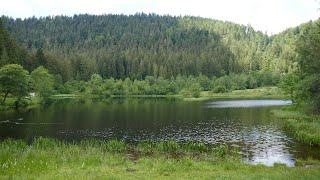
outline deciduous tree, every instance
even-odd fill
[[[42,66],[39,66],[38,68],[33,71],[32,70],[31,76],[32,80],[35,90],[43,101],[47,101],[50,96],[52,95],[53,91],[54,83],[54,79],[53,75],[50,74],[47,69]]]
[[[4,104],[9,94],[16,98],[16,105],[18,105],[20,101],[23,97],[28,96],[30,87],[29,83],[30,81],[29,72],[22,67],[21,65],[15,64],[10,64],[3,66],[0,70],[0,92],[1,92],[3,96],[2,100],[2,104]]]

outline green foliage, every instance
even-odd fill
[[[64,83],[69,80],[74,79],[76,78],[71,76],[73,76],[73,74],[70,60],[67,59],[60,55],[59,55],[52,53],[48,53],[45,55],[46,61],[46,65],[43,67],[47,68],[50,73],[56,76],[61,76],[61,80],[63,84]]]
[[[320,21],[315,21],[317,22],[310,22],[305,25],[305,27],[300,35],[296,44],[297,46],[298,57],[298,61],[300,69],[300,72],[303,77],[306,76],[315,74],[319,74],[320,62],[320,50],[319,52],[320,45]]]
[[[180,92],[180,94],[181,94],[186,97],[191,97],[198,98],[200,95],[201,90],[202,92],[202,88],[200,84],[201,83],[196,82],[192,82],[191,84],[189,83],[185,86],[184,87]]]
[[[280,84],[279,82],[279,87],[283,90],[285,94],[289,95],[290,99],[296,100],[296,85],[297,85],[299,81],[299,77],[295,74],[291,73],[289,74],[288,74],[283,77],[282,78]]]
[[[134,95],[160,95],[181,94],[191,97],[198,97],[201,90],[210,91],[228,91],[246,89],[252,89],[264,86],[273,86],[277,84],[283,74],[292,73],[301,70],[299,76],[302,80],[311,73],[316,73],[319,64],[317,59],[318,55],[316,49],[318,45],[319,21],[311,22],[269,37],[261,32],[256,32],[252,27],[214,20],[195,17],[173,17],[142,13],[133,16],[119,15],[106,15],[96,16],[84,14],[71,17],[62,16],[21,19],[13,19],[2,16],[0,26],[0,66],[14,62],[18,63],[30,71],[40,65],[44,65],[55,78],[55,90],[59,93],[86,93],[104,97]],[[28,48],[28,51],[18,46],[5,28],[9,29],[11,34],[17,37],[17,41]],[[294,90],[298,97],[299,92],[309,92],[309,98],[317,88],[313,86],[310,91]],[[310,104],[314,106],[320,103],[303,98],[305,100],[300,104]],[[93,74],[101,76],[100,84],[91,79]],[[317,112],[317,107],[312,111]]]
[[[215,93],[224,93],[228,92],[225,86],[218,86],[214,88],[213,91]]]
[[[35,56],[35,61],[36,59],[35,63],[36,67],[41,66],[45,66],[47,63],[47,59],[44,54],[42,48],[39,48],[36,53]]]
[[[0,39],[0,54],[3,60],[2,64],[13,62],[21,64],[30,71],[41,64],[57,77],[62,77],[55,83],[55,89],[61,92],[86,92],[102,96],[119,95],[157,95],[176,94],[182,91],[188,92],[186,78],[190,75],[195,76],[196,80],[201,86],[202,90],[209,91],[218,86],[224,86],[227,90],[250,89],[265,86],[272,86],[278,83],[281,73],[290,73],[297,69],[297,65],[294,61],[297,55],[294,41],[307,31],[316,35],[317,31],[308,30],[307,25],[289,29],[279,34],[269,37],[259,32],[255,32],[252,27],[208,19],[189,17],[179,17],[161,16],[153,14],[137,14],[133,16],[117,15],[109,15],[95,16],[84,14],[71,17],[61,16],[52,17],[30,18],[23,20],[16,20],[3,16],[0,31],[4,37]],[[90,81],[92,74],[98,74],[103,80],[113,78],[117,79],[111,87],[99,86],[99,89],[94,90],[81,84],[75,88],[70,88],[70,84],[74,85],[82,81]],[[11,39],[5,27],[16,37],[18,41],[27,47],[30,53],[16,45],[15,41]],[[128,77],[127,83],[117,82]],[[217,81],[213,82],[212,77],[217,77]],[[198,96],[197,93],[189,96]],[[169,79],[176,76],[175,80]],[[179,75],[185,76],[180,79]]]
[[[8,95],[10,95],[16,98],[15,106],[18,107],[21,100],[25,97],[29,95],[30,85],[30,81],[29,72],[24,69],[21,65],[15,64],[4,65],[0,70],[0,92],[3,97],[1,103],[4,104]]]
[[[103,95],[103,80],[100,75],[96,74],[94,74],[90,77],[92,78],[87,82],[86,88],[86,92],[91,94],[98,95]]]
[[[272,86],[277,85],[280,79],[280,75],[277,73],[273,73],[270,71],[264,71],[260,72],[252,72],[251,74],[252,78],[253,78],[257,81],[257,85],[258,87],[265,86]]]
[[[10,36],[10,34],[5,28],[3,24],[3,18],[0,18],[0,67],[1,67],[8,64],[19,64],[26,68],[27,70],[31,70],[30,57],[26,50],[18,45],[16,41]]]
[[[232,85],[231,89],[238,90],[245,90],[248,86],[247,87],[248,76],[244,74],[234,74],[230,76],[232,77],[231,78],[233,82],[233,87]]]
[[[50,74],[47,69],[42,66],[39,67],[33,71],[32,70],[31,76],[34,88],[36,92],[40,97],[43,101],[47,101],[53,93],[54,83],[54,79],[53,75]]]
[[[224,93],[235,90],[250,88],[247,84],[252,75],[241,74],[239,75],[233,75],[210,79],[206,76],[202,75],[196,77],[192,76],[187,76],[189,77],[179,75],[175,78],[165,79],[161,77],[156,78],[152,76],[147,76],[145,80],[140,80],[136,79],[132,80],[130,78],[115,80],[113,78],[107,79],[103,79],[99,74],[94,74],[88,82],[80,81],[68,81],[64,84],[60,84],[57,90],[57,93],[66,94],[75,94],[84,92],[89,95],[104,97],[117,96],[137,96],[160,95],[175,95],[180,94],[185,97],[196,98],[200,97],[201,91],[205,90],[220,93]],[[263,73],[257,72],[255,74],[263,77]],[[264,84],[263,82],[259,82],[260,85]],[[256,88],[258,84],[258,81],[256,81]]]
[[[249,89],[253,89],[258,87],[258,80],[251,74],[250,74],[247,79],[247,88]]]
[[[149,76],[168,78],[180,75],[190,75],[197,76],[201,74],[209,77],[252,72],[257,71],[274,71],[278,73],[286,73],[295,68],[291,60],[297,55],[294,49],[294,40],[300,32],[293,28],[281,34],[269,37],[265,34],[256,31],[250,26],[245,26],[227,22],[188,16],[182,17],[161,16],[154,14],[142,14],[130,16],[122,15],[101,15],[97,16],[84,14],[71,17],[63,16],[32,18],[21,20],[16,20],[3,16],[4,24],[18,40],[34,54],[32,62],[34,66],[43,65],[52,73],[56,63],[49,62],[49,55],[54,55],[55,61],[59,62],[63,59],[67,59],[67,66],[60,68],[59,74],[65,79],[61,73],[68,69],[72,77],[64,81],[74,79],[88,81],[93,73],[97,73],[103,78],[110,78],[123,79],[127,77],[131,79],[144,79]],[[199,78],[199,82],[205,90],[209,90],[208,79]]]
[[[198,83],[193,83],[190,87],[190,92],[192,92],[192,97],[198,98],[200,95],[201,90],[202,92],[202,88],[200,84]]]
[[[112,94],[119,96],[125,95],[125,93],[123,85],[123,81],[121,80],[122,79],[118,80],[114,83],[113,88]]]
[[[298,69],[291,74],[284,77],[280,85],[287,94],[296,101],[298,106],[308,112],[315,114],[320,114],[320,75],[319,71],[320,67],[320,51],[319,53],[320,45],[320,26],[319,21],[315,21],[304,24],[298,37],[296,43],[296,50],[298,54],[297,59],[298,65]]]
[[[306,76],[306,77],[298,82],[299,83],[295,85],[296,90],[295,95],[295,100],[300,104],[297,104],[301,106],[308,105],[304,107],[307,112],[310,112],[315,114],[319,114],[320,112],[320,74],[314,74],[312,75]]]
[[[208,77],[201,74],[200,75],[196,77],[196,80],[200,85],[203,89],[204,91],[208,91],[211,90],[211,81]]]
[[[215,80],[215,86],[224,87],[226,89],[232,90],[231,89],[234,85],[232,84],[234,84],[231,78],[229,77],[231,76],[224,76],[222,77],[221,77]]]

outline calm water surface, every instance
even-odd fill
[[[270,110],[278,109],[285,105],[290,105],[291,101],[271,100],[213,100],[205,102],[187,102],[177,99],[153,98],[123,98],[106,100],[90,99],[64,99],[58,100],[48,107],[39,107],[23,112],[5,112],[0,113],[0,138],[4,139],[8,137],[22,139],[30,142],[34,137],[41,136],[51,137],[68,140],[78,140],[91,137],[106,139],[123,139],[131,142],[135,142],[148,139],[159,140],[173,139],[180,142],[191,141],[200,141],[209,144],[218,144],[225,143],[239,149],[244,161],[255,164],[261,163],[267,165],[272,165],[276,163],[284,163],[292,167],[296,158],[306,158],[311,157],[320,159],[320,149],[308,147],[297,142],[283,129],[283,123],[272,116]]]

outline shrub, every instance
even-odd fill
[[[215,93],[226,93],[227,91],[227,89],[223,86],[218,86],[214,88],[213,91]]]

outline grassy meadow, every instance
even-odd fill
[[[261,98],[270,99],[285,99],[286,97],[283,93],[280,88],[274,87],[262,87],[260,88],[253,89],[239,90],[234,90],[229,92],[223,93],[215,93],[211,91],[203,91],[201,92],[199,97],[198,98],[190,97],[183,97],[184,100],[189,101],[198,101],[212,99],[216,99],[220,98],[227,99],[263,99]]]

